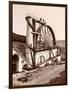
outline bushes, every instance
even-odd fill
[[[61,59],[64,60],[65,58],[65,48],[63,47],[59,47],[59,50],[61,55]]]

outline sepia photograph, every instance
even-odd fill
[[[52,86],[67,85],[67,5],[65,4],[57,4],[41,3],[25,2],[21,2],[9,1],[9,88],[13,88],[34,87],[39,86],[37,87],[46,86]]]

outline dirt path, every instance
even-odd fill
[[[39,68],[36,70],[32,72],[29,73],[31,73],[31,77],[28,78],[30,79],[26,82],[18,81],[18,78],[22,78],[24,73],[19,73],[19,76],[18,74],[16,75],[17,74],[13,75],[13,86],[19,86],[32,85],[36,85],[45,84],[49,83],[49,82],[57,77],[61,77],[60,73],[64,71],[65,71],[65,64],[61,64],[59,65],[53,65],[55,66],[50,65],[40,68]]]

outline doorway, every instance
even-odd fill
[[[19,57],[17,54],[14,54],[12,57],[12,72],[15,73],[17,72],[18,65]]]

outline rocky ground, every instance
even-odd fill
[[[42,85],[42,84],[47,86],[48,85],[62,84],[65,84],[66,82],[66,78],[65,74],[66,76],[65,71],[65,65],[63,62],[62,64],[56,65],[48,65],[41,68],[39,68],[32,70],[28,72],[29,71],[25,71],[20,73],[13,74],[13,87],[19,86],[23,86],[32,85],[30,86],[35,85]]]

